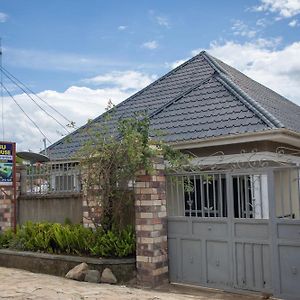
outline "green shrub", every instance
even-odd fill
[[[10,229],[0,233],[0,248],[9,248],[11,240],[14,238],[14,232]]]
[[[130,225],[121,231],[113,230],[105,232],[101,229],[93,230],[85,228],[81,225],[72,225],[70,224],[64,225],[56,223],[47,223],[49,222],[37,223],[27,222],[22,226],[17,228],[16,235],[10,230],[0,234],[0,248],[10,248],[20,250],[62,254],[91,255],[103,257],[125,257],[134,254],[135,250],[135,237],[133,228]]]

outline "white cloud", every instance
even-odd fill
[[[168,68],[173,69],[177,67],[182,64],[190,58],[191,57],[188,57],[184,59],[180,59],[170,63],[167,62],[166,64],[165,62],[165,66]]]
[[[151,20],[160,26],[167,28],[171,28],[171,26],[170,21],[168,17],[157,12],[151,9],[148,12],[150,16]]]
[[[256,36],[257,32],[256,30],[249,28],[250,27],[243,22],[244,21],[239,20],[235,20],[231,28],[233,30],[233,34],[236,35],[249,38],[253,38]]]
[[[2,12],[0,12],[0,23],[5,23],[8,19],[8,15]]]
[[[96,76],[92,78],[82,80],[86,83],[97,85],[109,84],[110,85],[117,86],[120,90],[125,91],[123,90],[133,89],[138,90],[143,88],[149,84],[156,79],[156,75],[150,75],[135,71],[131,70],[127,71],[115,71],[102,75]]]
[[[119,25],[121,26],[118,26],[118,30],[121,31],[122,31],[126,30],[128,26],[123,25]]]
[[[270,88],[294,102],[300,105],[300,61],[299,57],[300,49],[300,41],[288,45],[282,49],[278,50],[278,46],[282,38],[276,38],[274,39],[258,39],[251,42],[239,43],[232,41],[228,41],[224,43],[212,43],[208,49],[208,53],[220,59],[226,63],[236,68],[248,76],[257,81]],[[166,63],[167,67],[174,68],[189,59],[190,57],[170,63]],[[191,51],[190,56],[197,55],[202,49],[196,49]]]
[[[255,42],[240,44],[235,42],[229,41],[223,44],[213,43],[208,50],[209,53],[241,71],[250,77],[300,105],[300,62],[299,58],[300,48],[300,41],[289,45],[280,50],[274,48],[274,44],[279,41],[259,40]]]
[[[142,47],[152,50],[156,49],[156,47],[157,49],[159,45],[157,41],[153,40],[154,41],[149,41],[142,44]]]
[[[256,21],[256,25],[260,27],[265,27],[272,22],[270,22],[270,21],[265,18],[260,18],[262,19],[259,19]]]
[[[292,19],[294,20],[290,21],[288,25],[291,27],[294,27],[299,26],[298,20],[296,19]]]
[[[170,23],[168,18],[163,16],[156,16],[156,20],[159,25],[162,26],[167,27],[165,28],[170,28]]]
[[[282,18],[287,18],[292,17],[300,13],[300,0],[260,0],[261,4],[253,8],[257,11],[260,11],[276,13]]]
[[[86,87],[72,86],[62,92],[47,90],[39,93],[38,95],[58,110],[70,120],[75,122],[77,126],[81,126],[89,119],[94,118],[104,112],[109,100],[116,104],[124,100],[128,97],[155,79],[140,72],[129,71],[127,72],[116,72],[99,76],[96,81],[109,85],[101,88],[94,89]],[[38,151],[42,149],[43,145],[42,141],[43,137],[39,131],[35,128],[9,97],[4,97],[4,104],[5,140],[17,141],[17,147],[18,151],[30,149],[34,151]],[[39,126],[52,143],[61,138],[63,133],[67,134],[58,124],[44,113],[24,94],[19,94],[14,97],[22,106],[30,116]],[[66,125],[67,122],[41,102],[38,103],[56,117],[61,123]],[[0,132],[2,132],[2,125],[0,121]],[[13,120],[13,125],[10,121]]]

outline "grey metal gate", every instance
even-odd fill
[[[168,188],[167,192],[168,206],[168,236],[170,281],[226,289],[240,289],[263,292],[269,292],[275,295],[298,299],[300,294],[300,229],[299,214],[299,169],[274,169],[238,172],[198,172],[168,175]]]

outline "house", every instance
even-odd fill
[[[146,111],[150,119],[152,130],[164,132],[163,139],[175,148],[191,153],[195,156],[193,169],[183,172],[167,174],[168,244],[169,279],[173,282],[185,283],[231,290],[249,290],[269,293],[288,299],[296,299],[300,293],[300,207],[299,203],[300,187],[299,175],[300,125],[300,107],[285,98],[203,51],[197,55],[116,106],[115,113],[109,124],[110,128],[113,132],[118,119],[129,117],[140,111]],[[89,137],[80,129],[47,148],[51,160],[58,163],[72,159],[83,144]],[[101,115],[85,127],[103,122],[105,116]],[[191,189],[184,189],[188,183]]]

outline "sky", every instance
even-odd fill
[[[32,100],[4,76],[3,84],[19,106],[9,97],[4,88],[0,106],[1,112],[0,135],[3,140],[17,142],[17,151],[40,151],[43,147],[43,133],[47,138],[48,145],[63,137],[68,132],[63,128],[69,122],[39,99],[44,100],[71,121],[80,126],[104,112],[109,100],[117,104],[202,50],[206,50],[212,55],[235,67],[249,76],[300,105],[300,0],[233,0],[229,1],[175,0],[133,0],[129,1],[119,0],[53,0],[49,1],[31,0],[0,0],[0,35],[2,43],[2,66],[37,94],[39,98],[32,95]],[[32,121],[39,126],[42,133],[33,125]]]

